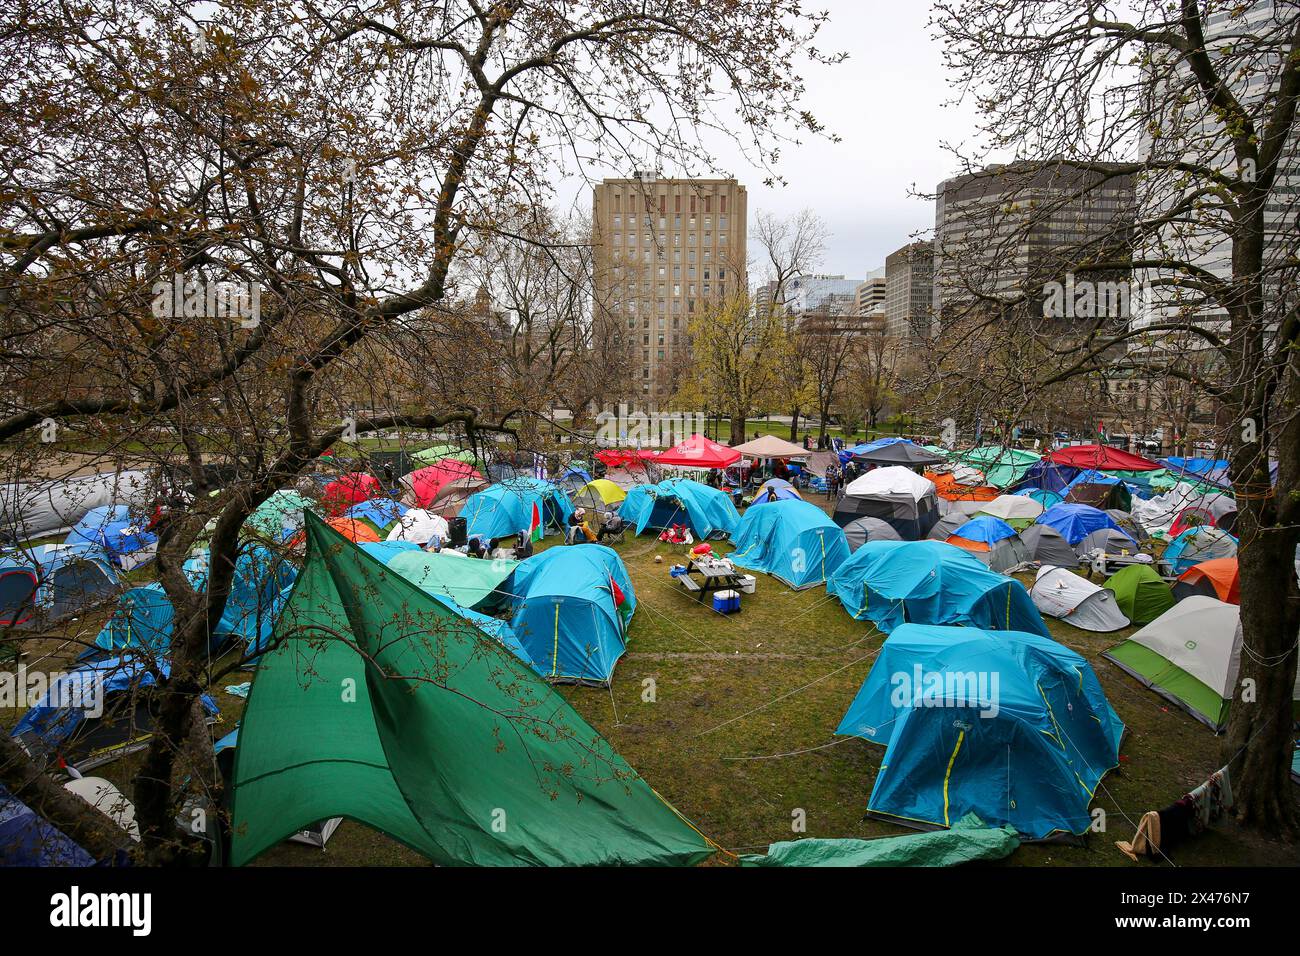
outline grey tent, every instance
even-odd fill
[[[939,518],[934,483],[904,467],[890,466],[874,469],[850,482],[837,503],[833,519],[842,528],[858,517],[869,516],[881,518],[894,527],[902,539],[915,541],[924,538]]]
[[[1055,529],[1046,525],[1034,524],[1019,534],[1032,560],[1037,561],[1042,564],[1068,567],[1075,566],[1079,563],[1078,555],[1070,546],[1064,537]]]
[[[928,534],[927,538],[931,540],[945,541],[961,527],[970,520],[970,516],[960,511],[952,511],[941,517]]]
[[[893,527],[881,518],[866,516],[852,521],[842,529],[844,533],[851,552],[856,550],[867,541],[888,540],[901,540],[901,537]]]
[[[1126,534],[1113,528],[1101,528],[1090,533],[1078,542],[1075,548],[1077,556],[1083,556],[1099,549],[1107,554],[1137,553],[1140,549],[1137,543]]]
[[[143,471],[124,471],[117,473],[106,473],[32,483],[14,483],[0,487],[0,538],[16,541],[23,541],[67,533],[93,509],[115,504],[144,504],[149,484],[148,476]]]
[[[992,570],[1001,573],[1009,573],[1019,566],[1028,564],[1034,560],[1018,534],[994,542],[987,551],[966,550]]]
[[[1114,593],[1065,568],[1044,565],[1038,572],[1030,594],[1040,612],[1080,628],[1096,632],[1110,632],[1129,626],[1130,622],[1118,607]]]
[[[943,463],[946,459],[910,442],[902,441],[884,445],[871,450],[854,455],[854,461],[879,466],[900,465],[914,468]]]
[[[1139,522],[1130,512],[1119,509],[1108,509],[1107,513],[1118,526],[1136,542],[1140,543],[1149,539],[1149,535]]]

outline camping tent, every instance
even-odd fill
[[[1031,560],[1047,565],[1070,567],[1078,564],[1078,555],[1061,534],[1053,527],[1037,523],[1025,529],[1020,535],[1022,542],[1025,546]]]
[[[515,569],[511,586],[511,627],[541,675],[551,681],[608,684],[616,664],[626,648],[626,631],[637,603],[631,580],[616,552],[602,545],[585,544],[573,547],[551,548],[525,560]]]
[[[700,539],[732,534],[740,520],[730,496],[714,488],[686,479],[668,479],[655,484],[638,485],[630,489],[620,509],[620,514],[639,534],[648,528],[660,529],[679,524],[689,527],[695,537]]]
[[[376,497],[354,505],[345,512],[343,517],[361,522],[367,525],[381,537],[386,537],[390,529],[399,524],[401,518],[408,510],[406,505],[387,497]]]
[[[1138,520],[1129,512],[1118,509],[1108,509],[1107,513],[1121,530],[1138,544],[1151,539]]]
[[[1217,525],[1215,515],[1207,509],[1193,505],[1184,508],[1179,512],[1168,532],[1170,538],[1175,538],[1188,528],[1206,525]]]
[[[1216,730],[1223,729],[1239,671],[1241,647],[1239,607],[1201,595],[1192,595],[1181,601],[1122,643],[1102,654],[1141,682]],[[1294,698],[1300,698],[1300,677],[1298,677]]]
[[[1192,566],[1212,559],[1236,556],[1238,545],[1236,538],[1219,528],[1208,526],[1193,526],[1182,532],[1169,543],[1162,557],[1163,561],[1169,564],[1172,576],[1180,576]]]
[[[42,545],[28,551],[15,551],[0,555],[0,626],[21,628],[36,627],[62,620],[111,597],[121,586],[118,573],[105,553],[99,547],[82,543]]]
[[[1036,519],[1036,523],[1051,527],[1058,531],[1071,546],[1075,546],[1090,533],[1099,529],[1109,528],[1119,530],[1115,523],[1105,511],[1085,504],[1062,503],[1049,508]]]
[[[870,516],[882,518],[899,532],[900,537],[907,540],[919,540],[927,534],[939,517],[934,483],[905,467],[889,466],[874,469],[850,482],[836,506],[834,521],[842,527],[859,516]]]
[[[1153,621],[1174,605],[1175,601],[1169,586],[1152,567],[1144,564],[1133,564],[1119,570],[1102,585],[1114,593],[1118,607],[1133,624],[1141,626]]]
[[[855,551],[869,540],[902,540],[896,530],[882,519],[868,516],[854,520],[844,526],[843,530],[850,552]],[[936,529],[941,525],[936,524]]]
[[[1045,510],[1043,505],[1033,498],[1028,496],[1004,494],[989,502],[981,504],[976,516],[985,515],[1000,519],[1019,531],[1031,525]]]
[[[835,733],[887,746],[868,804],[868,813],[919,828],[949,827],[969,812],[994,825],[1010,825],[1027,838],[1040,840],[1087,833],[1093,824],[1088,805],[1103,775],[1118,764],[1123,727],[1086,658],[1040,634],[904,624],[891,634]]]
[[[1040,456],[1032,452],[998,445],[987,445],[954,454],[955,459],[981,472],[989,485],[1001,489],[1009,488],[1020,482],[1028,470],[1040,460]]]
[[[116,608],[94,640],[95,647],[114,655],[128,648],[144,648],[164,654],[170,645],[175,611],[161,584],[152,583],[125,591],[119,598]]]
[[[481,468],[481,462],[473,450],[456,445],[446,444],[439,444],[418,451],[411,455],[411,460],[421,464],[435,464],[448,460],[458,461],[476,468]]]
[[[118,504],[92,509],[74,526],[65,539],[66,544],[88,544],[98,547],[106,554],[113,565],[123,571],[128,572],[151,561],[156,553],[158,540],[157,535],[145,529],[146,522],[132,513],[131,506]]]
[[[938,520],[925,537],[929,540],[945,541],[962,526],[970,520],[969,516],[957,510],[944,515]]]
[[[1063,497],[1057,492],[1035,487],[1025,487],[1012,492],[1016,496],[1029,497],[1040,504],[1044,510],[1052,507],[1063,502]]]
[[[756,505],[769,503],[784,500],[798,500],[803,498],[789,481],[779,478],[771,478],[764,482],[756,492],[751,504]]]
[[[1160,470],[1162,466],[1157,462],[1108,445],[1088,444],[1081,444],[1058,449],[1049,453],[1045,459],[1055,464],[1086,470],[1139,472]]]
[[[247,533],[271,542],[278,542],[301,531],[304,523],[304,512],[311,509],[313,503],[295,490],[280,489],[274,492],[250,514],[242,529]]]
[[[737,566],[770,574],[796,590],[824,584],[849,555],[849,548],[843,531],[817,506],[803,500],[782,500],[765,507],[748,509],[731,537],[736,549],[729,557]]]
[[[474,486],[475,491],[487,486],[481,473],[469,465],[454,459],[448,459],[412,472],[402,477],[399,482],[405,502],[417,507],[428,508],[447,494],[449,487],[465,487]]]
[[[595,479],[577,489],[573,496],[573,505],[597,511],[609,511],[618,509],[626,497],[626,493],[619,485],[607,479]]]
[[[665,451],[655,459],[655,463],[661,465],[671,465],[705,469],[724,468],[740,460],[741,452],[720,443],[711,440],[700,434],[695,434],[688,439]]]
[[[1216,491],[1210,491],[1187,482],[1179,482],[1174,488],[1150,499],[1135,501],[1132,508],[1133,517],[1152,535],[1167,535],[1180,514],[1188,507],[1201,508],[1218,517],[1237,508],[1232,495]]]
[[[802,458],[810,455],[809,451],[801,446],[775,436],[766,435],[739,445],[732,446],[732,450],[744,456],[757,459],[788,459],[794,457]]]
[[[659,797],[584,719],[525,665],[459,615],[308,518],[309,554],[282,620],[284,641],[259,665],[241,727],[232,812],[232,863],[242,865],[310,822],[342,815],[370,825],[441,865],[694,864],[711,855],[713,846]],[[356,694],[339,695],[345,682]],[[321,638],[339,631],[346,639]]]
[[[969,476],[963,476],[960,466],[958,470],[943,472],[925,472],[925,477],[933,482],[941,514],[945,514],[955,510],[967,515],[972,515],[981,509],[985,503],[995,500],[1000,494],[999,489],[990,485],[981,484],[982,477],[976,472]]]
[[[26,483],[13,483],[0,486],[0,540],[23,541],[67,533],[91,510],[112,504],[128,504],[143,508],[149,504],[150,484],[148,475],[141,471],[124,471]]]
[[[468,558],[455,552],[430,552],[416,550],[399,553],[389,559],[388,568],[432,596],[448,598],[462,608],[474,610],[492,610],[504,603],[509,589],[505,583],[518,565],[516,561],[505,559],[484,560]]]
[[[856,620],[871,620],[886,634],[904,622],[935,624],[961,624],[1010,630],[1026,630],[1045,635],[1049,634],[1022,583],[991,571],[969,552],[941,542],[870,541],[854,552],[836,571],[827,588]]]
[[[1006,572],[1031,560],[1029,553],[1013,527],[998,518],[984,516],[970,520],[962,525],[946,539],[947,543],[971,552],[982,562],[995,571]]]
[[[423,546],[437,538],[445,543],[450,537],[449,525],[446,519],[428,510],[413,508],[406,511],[389,531],[385,539],[391,541],[408,541]]]
[[[1094,470],[1087,470],[1074,477],[1064,490],[1064,500],[1069,503],[1086,504],[1103,510],[1118,509],[1127,511],[1131,508],[1132,496],[1123,479]]]
[[[518,477],[487,488],[470,496],[463,507],[461,516],[467,520],[467,534],[491,541],[512,537],[521,532],[530,533],[534,526],[534,519],[543,534],[562,530],[573,509],[566,494],[555,485],[542,479]]]
[[[1174,600],[1180,601],[1194,594],[1206,595],[1231,604],[1240,604],[1240,584],[1238,558],[1213,559],[1197,564],[1186,570],[1172,586]]]
[[[1038,570],[1030,595],[1040,612],[1085,630],[1100,632],[1107,632],[1122,629],[1130,624],[1117,605],[1114,593],[1065,568],[1045,566]]]
[[[281,554],[260,545],[250,543],[241,546],[237,555],[229,594],[220,620],[209,636],[214,647],[227,640],[241,641],[250,651],[262,648],[269,639],[296,575],[296,567]],[[198,592],[206,592],[209,555],[203,554],[186,561],[183,568],[191,586]]]
[[[932,453],[909,441],[900,441],[853,453],[853,459],[860,463],[878,466],[898,465],[915,469],[944,462],[947,458]]]
[[[1105,527],[1090,532],[1075,545],[1075,551],[1081,557],[1100,551],[1106,554],[1137,554],[1141,547],[1125,533],[1115,528]]]
[[[351,472],[325,484],[321,497],[321,505],[328,514],[335,515],[341,514],[353,505],[385,493],[378,478],[363,472]]]

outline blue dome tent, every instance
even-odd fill
[[[637,604],[632,583],[620,558],[612,549],[594,543],[551,548],[521,562],[514,570],[509,589],[512,595],[511,628],[537,672],[544,677],[559,682],[608,684],[616,664],[626,648],[626,629]]]
[[[1213,559],[1235,557],[1238,550],[1238,539],[1222,529],[1208,525],[1199,525],[1186,528],[1169,543],[1163,555],[1163,561],[1169,563],[1171,576],[1179,576],[1195,565]]]
[[[1025,487],[1012,493],[1016,495],[1029,497],[1040,503],[1047,510],[1060,503],[1065,499],[1059,493],[1036,487]]]
[[[721,491],[688,479],[667,479],[656,484],[638,485],[630,489],[620,509],[621,516],[640,534],[647,529],[662,529],[678,524],[688,526],[695,537],[702,540],[717,535],[732,535],[741,519],[731,498]]]
[[[161,584],[152,583],[127,590],[119,598],[117,607],[94,641],[95,648],[86,649],[86,655],[95,654],[97,649],[116,654],[127,648],[143,648],[164,653],[169,646],[173,630],[174,610]]]
[[[30,550],[14,551],[0,555],[0,625],[22,628],[57,622],[108,599],[121,588],[121,580],[108,555],[98,546],[83,542],[71,544],[52,544],[39,546]]]
[[[91,510],[74,526],[65,539],[66,544],[90,544],[103,550],[114,566],[124,571],[129,571],[146,563],[153,558],[157,547],[157,536],[143,528],[144,522],[133,516],[128,505],[108,505]]]
[[[1054,528],[1073,547],[1090,533],[1103,529],[1124,530],[1104,511],[1086,504],[1062,503],[1053,506],[1039,516],[1036,522]]]
[[[892,633],[836,732],[887,746],[868,804],[868,813],[919,829],[946,828],[972,811],[991,826],[1010,825],[1028,839],[1042,840],[1084,835],[1093,824],[1088,805],[1103,775],[1116,766],[1124,725],[1112,709],[1091,666],[1080,654],[1038,634],[905,624]]]
[[[1032,632],[1046,637],[1050,634],[1024,586],[1014,579],[993,572],[971,553],[940,541],[879,541],[868,541],[839,566],[827,588],[856,620],[872,620],[880,630],[889,633],[903,623],[955,624]]]
[[[468,497],[459,515],[467,520],[467,536],[478,536],[487,541],[495,541],[531,530],[535,505],[543,533],[562,530],[573,509],[568,497],[559,487],[545,480],[526,477],[512,477]]]
[[[738,566],[770,574],[796,590],[826,583],[834,572],[849,556],[849,548],[843,531],[820,508],[806,501],[791,499],[777,501],[763,507],[751,507],[741,519],[733,536],[736,549],[729,557]]]

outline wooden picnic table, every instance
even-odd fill
[[[717,558],[692,557],[687,562],[685,571],[677,577],[687,591],[693,593],[697,600],[703,602],[708,593],[721,590],[734,589],[739,590],[743,573]],[[693,575],[700,575],[700,581],[694,580]]]

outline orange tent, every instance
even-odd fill
[[[950,501],[960,500],[981,502],[994,500],[1003,493],[999,489],[988,486],[976,486],[959,484],[951,474],[940,474],[927,471],[924,476],[935,484],[936,492],[938,496]]]
[[[1203,594],[1231,604],[1240,604],[1240,588],[1238,558],[1232,557],[1212,559],[1193,566],[1183,573],[1174,584],[1173,592],[1177,601],[1193,594]]]
[[[377,533],[366,523],[355,519],[340,517],[327,519],[326,524],[331,528],[350,540],[357,543],[375,543],[381,540]],[[300,547],[305,541],[305,532],[301,532],[290,541],[290,547]]]

